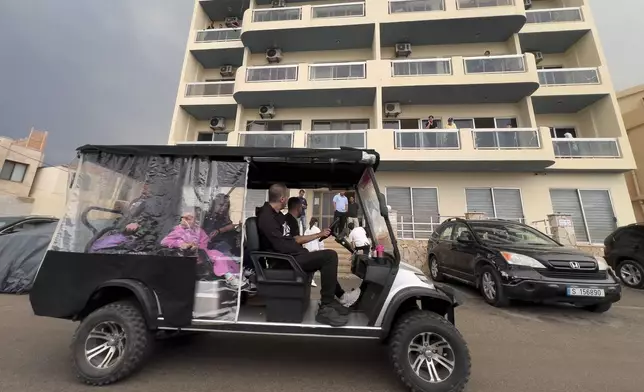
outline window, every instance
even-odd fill
[[[369,120],[334,120],[330,121],[312,121],[312,131],[324,131],[347,130],[365,130],[369,129]]]
[[[463,237],[472,239],[474,238],[469,229],[465,224],[461,223],[455,223],[453,233],[452,239],[456,241],[459,237],[463,236]]]
[[[607,236],[616,229],[616,218],[614,214],[611,198],[608,190],[555,189],[550,189],[550,194],[553,210],[553,212],[571,215],[576,238],[579,242],[602,243]]]
[[[454,226],[453,224],[450,224],[443,228],[438,237],[439,237],[440,240],[448,241],[451,240],[453,230]]]
[[[197,137],[197,141],[204,142],[214,142],[217,144],[221,144],[226,145],[228,140],[228,133],[216,132],[218,133],[208,132],[200,132]]]
[[[301,130],[301,121],[249,121],[247,124],[247,131],[264,131],[268,132],[279,131],[297,131]]]
[[[399,238],[404,238],[421,239],[428,238],[431,234],[439,225],[438,197],[437,188],[417,188],[395,187],[386,187],[386,196],[387,202],[393,210],[397,212],[397,220],[396,224]]]
[[[484,213],[487,218],[493,218],[522,221],[524,217],[523,213],[521,195],[520,189],[498,188],[466,188],[466,197],[467,211]]]
[[[576,129],[572,127],[552,127],[551,126],[550,131],[552,138],[565,138],[565,133],[569,133],[575,138],[577,137],[576,133]]]
[[[16,182],[23,182],[28,166],[28,165],[8,160],[5,160],[0,173],[0,180],[6,180]]]
[[[268,190],[254,189],[246,189],[246,197],[244,209],[244,219],[255,216],[255,212],[257,207],[261,207],[268,199]]]
[[[547,66],[548,65],[544,66],[537,66],[537,69],[540,70],[557,69],[563,69],[563,66],[561,65],[551,65]]]

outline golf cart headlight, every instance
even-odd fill
[[[537,268],[545,268],[545,266],[535,259],[525,255],[509,252],[500,252],[508,264],[514,265],[530,267]]]
[[[606,261],[603,257],[599,256],[595,256],[595,260],[597,261],[598,269],[601,270],[607,270],[610,268]]]

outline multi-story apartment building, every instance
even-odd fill
[[[365,2],[252,0],[199,0],[195,5],[169,143],[205,143],[252,146],[331,148],[346,146],[376,149],[382,156],[378,177],[389,204],[397,213],[398,234],[405,238],[425,238],[440,220],[470,212],[484,212],[488,217],[519,219],[536,225],[552,213],[571,214],[578,242],[600,243],[615,226],[633,222],[634,217],[623,173],[636,167],[587,0],[369,0]],[[326,220],[332,213],[330,190],[308,190],[310,213]],[[430,114],[436,121],[429,130],[426,122]],[[455,129],[447,122],[453,117]]]
[[[620,92],[617,95],[623,119],[630,142],[633,148],[633,154],[637,165],[637,169],[626,174],[626,179],[637,221],[644,222],[644,115],[644,85],[640,85]]]

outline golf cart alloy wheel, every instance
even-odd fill
[[[630,261],[626,261],[621,264],[619,268],[619,275],[621,279],[627,286],[632,287],[639,287],[642,282],[642,274],[640,270]]]
[[[483,291],[486,297],[491,300],[495,300],[497,294],[496,289],[496,285],[491,273],[486,271],[482,274],[481,282],[483,289]]]
[[[444,381],[452,375],[454,369],[456,359],[453,349],[444,337],[436,333],[429,332],[425,332],[417,335],[410,343],[408,349],[408,356],[409,362],[414,372],[422,379],[430,383],[439,383]]]
[[[105,369],[113,366],[121,360],[125,351],[126,338],[126,334],[123,326],[115,322],[102,322],[93,328],[85,341],[85,356],[88,363],[96,369]]]

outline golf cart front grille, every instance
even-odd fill
[[[603,280],[607,278],[607,274],[606,271],[574,271],[576,272],[568,271],[546,270],[538,270],[539,273],[545,277],[561,279],[568,279],[591,280]]]

